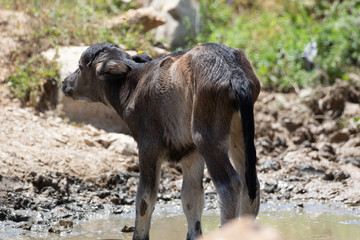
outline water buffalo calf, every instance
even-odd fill
[[[260,91],[260,84],[243,51],[218,44],[206,44],[197,46],[191,49],[178,52],[153,60],[146,54],[131,56],[112,43],[99,43],[88,48],[81,56],[78,69],[63,81],[62,90],[67,97],[94,102],[101,102],[115,110],[127,124],[139,147],[139,159],[140,177],[136,200],[136,219],[133,239],[149,239],[150,222],[157,195],[161,163],[165,160],[176,161],[182,167],[183,181],[181,194],[183,209],[187,218],[188,226],[187,239],[194,239],[201,234],[201,218],[204,202],[202,181],[205,162],[218,194],[221,211],[221,224],[244,214],[257,215],[259,207],[259,184],[256,172],[256,152],[254,144],[254,126],[253,105]]]

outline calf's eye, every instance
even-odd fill
[[[80,72],[81,71],[83,70],[83,66],[81,65],[79,65]]]

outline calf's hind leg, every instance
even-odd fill
[[[230,127],[233,110],[232,110],[227,106],[231,106],[230,102],[226,101],[227,93],[226,96],[218,96],[216,97],[200,95],[200,93],[194,103],[194,107],[192,123],[192,132],[193,140],[198,150],[204,158],[206,165],[218,193],[221,215],[221,225],[236,217],[237,207],[239,203],[240,192],[242,188],[243,183],[231,163],[228,156],[229,144],[228,137],[230,133]]]
[[[192,240],[202,234],[201,227],[201,217],[204,205],[204,194],[202,180],[203,180],[204,162],[200,154],[196,151],[195,151],[183,158],[180,163],[181,165],[183,176],[183,181],[181,193],[182,206],[187,219],[188,227],[187,240]]]

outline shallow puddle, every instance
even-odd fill
[[[258,219],[259,222],[272,226],[279,230],[283,235],[285,239],[298,240],[304,239],[309,240],[360,240],[360,207],[347,207],[343,205],[335,204],[322,205],[309,203],[304,204],[290,203],[276,204],[262,204]],[[76,240],[85,239],[119,239],[128,240],[132,239],[132,233],[123,233],[119,230],[125,225],[132,227],[134,223],[133,214],[116,215],[104,216],[99,219],[86,222],[76,225],[71,233],[63,233],[60,235],[48,235],[43,238]],[[150,239],[164,239],[181,240],[186,239],[186,219],[179,205],[158,204],[153,216]],[[216,210],[205,210],[203,217],[203,233],[218,229],[219,224],[219,212]],[[40,236],[32,235],[24,236],[21,239],[39,239]]]

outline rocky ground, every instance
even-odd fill
[[[0,225],[0,229],[9,226],[21,229],[25,232],[54,232],[69,231],[78,220],[84,220],[99,212],[105,211],[109,214],[119,214],[133,210],[138,178],[138,161],[136,144],[130,136],[108,132],[88,125],[71,123],[65,119],[59,117],[56,111],[38,112],[31,108],[22,108],[18,100],[14,99],[7,89],[4,74],[8,71],[0,71]],[[312,90],[303,90],[298,93],[286,94],[262,92],[255,106],[256,134],[256,144],[258,155],[258,168],[261,187],[261,201],[265,202],[271,199],[280,200],[300,200],[337,201],[356,206],[360,204],[360,90],[343,81],[338,81],[335,86]],[[164,164],[158,197],[160,201],[167,202],[180,197],[181,173],[178,167]],[[214,189],[207,172],[203,180],[206,194],[206,208],[216,208],[216,198]],[[14,46],[20,43],[22,39],[14,38]]]
[[[86,219],[100,210],[106,209],[108,213],[119,214],[133,209],[138,179],[136,144],[132,138],[126,135],[106,132],[88,125],[74,124],[56,116],[54,112],[40,113],[31,108],[21,108],[16,99],[12,99],[5,89],[1,87],[0,116],[0,205],[0,220],[26,230],[58,232],[68,228],[74,221]],[[258,168],[261,185],[261,198],[263,203],[270,199],[285,200],[301,200],[338,201],[353,205],[360,205],[360,127],[358,118],[360,114],[360,104],[345,102],[343,113],[339,118],[333,120],[333,110],[324,110],[321,118],[307,106],[313,100],[313,96],[301,97],[296,94],[280,94],[263,92],[255,106],[256,118],[256,143],[258,154]],[[180,197],[181,173],[177,167],[166,165],[163,169],[158,197],[161,202]],[[207,208],[216,208],[216,199],[210,178],[206,173],[204,179]],[[317,100],[318,104],[325,97]]]

